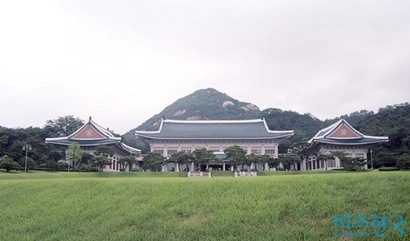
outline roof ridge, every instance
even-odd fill
[[[90,123],[95,126],[98,131],[102,132],[105,136],[110,137],[114,137],[114,136],[111,131],[108,130],[103,127],[92,120],[90,119],[89,123]]]
[[[312,144],[315,141],[325,142],[322,140],[331,140],[329,139],[338,140],[362,140],[367,138],[381,140],[388,140],[388,137],[380,136],[371,136],[365,135],[352,126],[343,118],[341,118],[341,119],[333,124],[318,131],[315,136],[311,138],[311,139],[307,142]],[[345,137],[341,138],[337,137],[333,137],[330,135],[333,135],[338,129],[343,124],[351,131],[356,135],[358,136],[354,137]]]
[[[231,120],[185,120],[167,119],[163,119],[163,122],[174,123],[254,123],[263,122],[264,119],[249,119]]]

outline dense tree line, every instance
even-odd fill
[[[0,127],[0,158],[4,158],[6,157],[16,162],[21,166],[24,165],[22,160],[24,160],[26,152],[22,149],[27,144],[31,147],[28,153],[29,159],[34,161],[33,167],[47,168],[53,166],[53,170],[58,167],[57,161],[65,159],[64,148],[49,144],[45,144],[45,139],[48,137],[55,137],[69,135],[84,124],[84,122],[78,118],[74,118],[73,116],[66,116],[64,117],[60,117],[55,120],[49,120],[43,128],[36,127],[20,128],[12,128]]]

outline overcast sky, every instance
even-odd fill
[[[331,118],[363,109],[376,111],[380,107],[410,101],[410,0],[290,0],[242,1],[206,0],[202,1],[158,0],[143,1],[131,0],[99,1],[95,0],[29,0],[22,0],[0,2],[0,126],[13,127],[44,126],[47,120],[71,114],[86,121],[90,115],[99,124],[121,134],[137,126],[175,101],[199,89],[212,87],[239,100],[256,104],[261,110],[272,107],[312,114],[321,119]]]

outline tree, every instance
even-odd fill
[[[297,171],[297,167],[298,165],[301,161],[302,160],[300,156],[296,154],[292,153],[291,154],[287,154],[286,157],[286,162],[288,162],[290,166],[289,170],[290,169],[291,171],[293,166],[293,170]]]
[[[249,166],[250,168],[253,164],[253,169],[250,171],[253,171],[257,169],[257,163],[261,162],[260,161],[260,155],[250,154],[251,155],[246,155],[245,161],[246,160],[243,164],[245,164]],[[242,168],[243,170],[243,165]]]
[[[236,145],[235,145],[225,149],[224,151],[226,155],[227,159],[229,159],[229,163],[234,166],[234,169],[237,170],[237,168],[238,164],[243,163],[246,157],[246,152],[240,147]]]
[[[68,162],[65,160],[61,160],[57,161],[57,169],[60,170],[64,170],[68,168]]]
[[[373,156],[374,167],[377,168],[384,166],[388,167],[397,166],[397,160],[398,158],[393,154],[395,153],[391,151],[386,148],[378,148]]]
[[[180,171],[180,169],[181,165],[186,164],[187,164],[191,163],[194,157],[193,156],[191,153],[184,152],[183,150],[172,155],[169,161],[173,162],[177,164],[176,167],[176,171]],[[188,165],[187,171],[189,171],[189,167]]]
[[[7,173],[8,172],[11,170],[17,170],[21,169],[21,166],[11,158],[9,157],[5,157],[0,163],[0,168],[5,169]]]
[[[283,154],[279,155],[278,160],[284,167],[284,169],[289,170],[296,170],[297,164],[298,163],[302,160],[301,159],[299,155],[295,154],[291,153],[293,154]]]
[[[32,158],[28,157],[27,158],[27,171],[37,168],[37,164],[36,163]],[[19,165],[24,168],[26,163],[26,157],[22,157],[19,162]]]
[[[269,165],[269,158],[270,160],[271,156],[265,154],[263,155],[259,155],[257,160],[257,164],[259,164],[263,166],[263,171],[267,171],[264,169],[266,169],[266,165]],[[256,170],[257,172],[257,167],[255,168]]]
[[[347,155],[348,154],[344,151],[331,151],[331,156],[332,154],[334,158],[338,158],[340,160],[341,164],[344,168],[344,170],[345,168],[346,170],[345,165],[349,165]]]
[[[150,170],[154,172],[158,172],[161,171],[162,166],[164,162],[164,158],[161,154],[152,152],[149,152],[143,159],[143,168],[146,172],[146,170]]]
[[[58,117],[57,119],[51,120],[47,120],[44,130],[47,134],[48,137],[67,136],[73,133],[77,130],[82,126],[84,125],[84,121],[71,115],[70,115],[62,117]]]
[[[287,164],[288,164],[284,155],[282,154],[278,155],[278,156],[277,160],[279,164],[282,164],[282,166],[279,166],[278,170],[282,170],[286,169],[285,170],[289,168]]]
[[[316,159],[320,161],[323,161],[325,165],[325,171],[329,170],[328,169],[328,162],[326,162],[330,159],[334,159],[335,155],[334,157],[334,153],[333,155],[332,153],[328,154],[321,153],[317,155]]]
[[[214,155],[212,151],[207,150],[204,148],[200,149],[197,149],[192,152],[193,157],[195,161],[199,162],[198,163],[206,165],[206,170],[209,171],[209,165],[211,162],[216,160],[216,156]]]
[[[122,167],[120,170],[121,171],[125,171],[129,166],[129,171],[132,171],[132,165],[138,161],[133,157],[129,156],[126,157],[123,157],[118,160],[118,163],[120,163]]]
[[[342,163],[343,169],[349,171],[353,171],[362,170],[365,164],[366,165],[367,164],[366,160],[362,158],[351,158],[346,156],[348,155],[346,152],[342,151],[330,151],[331,155],[333,155],[333,157],[337,157],[340,161]]]
[[[51,172],[57,169],[58,169],[58,165],[56,161],[52,160],[48,160],[45,165],[46,168]]]
[[[354,158],[346,157],[344,160],[344,170],[349,171],[356,171],[363,170],[363,166],[367,164],[367,162],[362,158]]]
[[[400,156],[397,161],[397,167],[403,169],[408,170],[406,169],[410,169],[410,156],[406,154],[405,154],[401,156]]]
[[[187,171],[194,171],[193,165],[194,161],[194,157],[192,153],[188,152],[183,152],[185,153],[181,154],[182,156],[181,158],[185,160],[186,160],[187,165],[188,165]],[[192,166],[192,170],[190,170],[191,164]]]
[[[55,145],[47,144],[47,149],[48,147],[47,154],[47,158],[44,160],[52,160],[57,161],[63,159],[64,159],[64,153],[62,149],[56,149]],[[59,148],[61,148],[60,146]]]
[[[108,160],[107,157],[101,156],[95,156],[93,159],[93,165],[97,167],[98,167],[99,171],[103,172],[104,166],[106,165],[110,165],[112,164],[111,160]]]
[[[107,165],[111,165],[112,163],[112,161],[108,158],[114,155],[114,150],[110,147],[106,145],[99,145],[101,146],[97,146],[95,153],[94,151],[95,157],[93,157],[93,165],[97,167],[98,167],[99,171],[103,171],[104,166]]]
[[[279,159],[272,156],[269,156],[268,160],[267,164],[268,163],[269,170],[271,168],[277,168],[277,167],[279,163]]]
[[[97,156],[103,156],[107,157],[115,155],[114,154],[114,150],[110,147],[106,145],[99,145],[101,146],[97,146],[96,151],[93,153]]]
[[[83,152],[80,147],[78,143],[76,142],[72,142],[69,146],[67,150],[67,153],[69,162],[72,162],[73,168],[75,168],[77,163],[81,162],[83,154]]]
[[[80,163],[83,164],[91,164],[94,157],[94,156],[86,152],[83,152],[83,153]]]

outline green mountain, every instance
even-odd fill
[[[239,101],[231,97],[212,88],[198,90],[184,98],[179,99],[159,113],[149,119],[137,128],[139,130],[158,130],[162,118],[184,120],[201,120],[216,119],[220,120],[243,119],[259,118],[261,112],[256,105]]]

